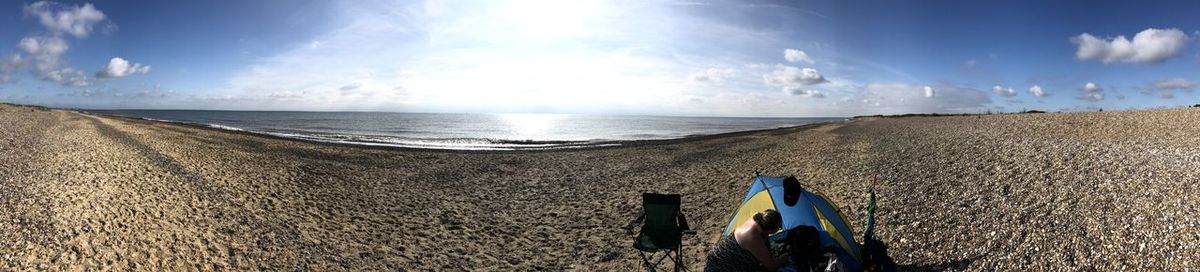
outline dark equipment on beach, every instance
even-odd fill
[[[655,271],[659,263],[668,258],[672,260],[675,271],[687,270],[683,262],[682,249],[683,235],[695,235],[694,231],[690,229],[680,208],[681,204],[681,196],[677,194],[665,194],[643,193],[643,208],[639,215],[634,221],[622,228],[632,235],[632,229],[641,223],[641,228],[634,241],[633,247],[638,250],[642,257],[644,266],[650,271]]]
[[[820,244],[819,232],[815,227],[809,226],[800,226],[787,231],[785,242],[785,250],[789,252],[790,261],[798,267],[817,267],[824,261],[823,250]]]
[[[783,217],[783,230],[770,235],[769,241],[773,256],[787,255],[789,262],[781,271],[894,271],[896,267],[893,261],[886,254],[886,246],[874,238],[874,228],[875,195],[872,189],[868,206],[867,222],[862,245],[855,241],[852,230],[846,219],[832,202],[820,194],[803,188],[795,177],[786,176],[765,176],[756,174],[743,201],[732,213],[724,235],[729,235],[740,222],[744,222],[749,216],[768,209],[778,211]]]
[[[870,191],[870,197],[867,209],[867,221],[863,237],[863,255],[865,259],[865,271],[897,271],[897,265],[888,253],[886,244],[876,238],[874,234],[875,222],[874,216],[876,208],[876,198],[875,191],[872,187]]]

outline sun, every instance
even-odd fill
[[[498,9],[499,17],[517,32],[541,39],[571,38],[586,35],[590,29],[603,26],[594,23],[607,9],[607,2],[587,0],[581,1],[533,0],[515,0],[504,2]]]

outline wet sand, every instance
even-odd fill
[[[686,259],[693,270],[701,270],[704,253],[719,237],[729,212],[743,196],[752,173],[798,176],[806,187],[828,196],[857,227],[862,226],[867,187],[878,177],[878,233],[904,269],[1035,270],[1181,270],[1200,266],[1200,170],[1200,110],[934,117],[862,118],[829,124],[615,148],[542,152],[447,152],[359,147],[305,142],[181,125],[0,105],[0,270],[105,268],[123,270],[637,270],[641,261],[621,227],[634,217],[643,191],[683,193],[684,211],[699,235],[685,240]]]

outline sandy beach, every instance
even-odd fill
[[[641,263],[630,238],[621,228],[638,212],[641,192],[683,193],[684,211],[698,235],[685,240],[686,260],[693,271],[702,270],[704,254],[719,237],[731,208],[738,204],[753,173],[797,176],[807,188],[828,196],[859,229],[863,224],[867,190],[876,176],[879,201],[877,233],[904,270],[1133,270],[1174,271],[1200,267],[1200,158],[1200,109],[940,117],[864,118],[813,126],[626,147],[540,152],[451,152],[375,148],[304,142],[167,123],[97,116],[65,111],[0,105],[0,270],[72,270],[100,268],[118,270],[519,270],[636,271]]]

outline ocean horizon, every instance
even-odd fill
[[[361,112],[265,111],[167,110],[80,110],[86,112],[151,120],[192,124],[233,131],[241,131],[304,140],[335,143],[427,149],[466,150],[531,150],[618,146],[631,141],[666,140],[745,131],[791,127],[847,119],[843,117],[695,117],[673,116],[522,113],[489,114],[485,113],[431,113]]]

